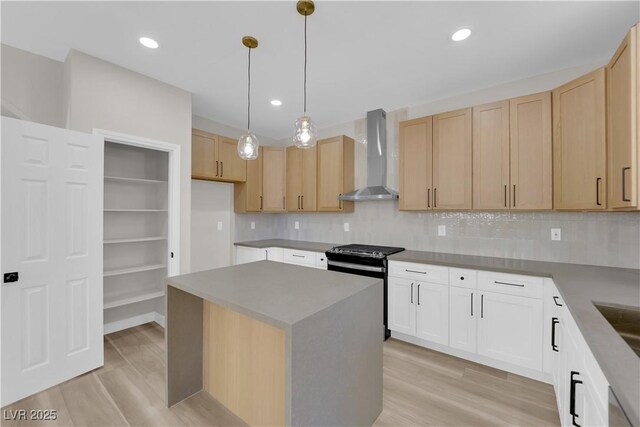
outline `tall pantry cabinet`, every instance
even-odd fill
[[[116,330],[123,317],[130,318],[152,312],[163,312],[164,280],[168,273],[168,234],[169,212],[168,181],[168,152],[115,143],[106,141],[104,152],[104,284],[105,334]]]

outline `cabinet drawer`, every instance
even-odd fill
[[[449,284],[449,268],[446,267],[404,262],[392,261],[389,264],[389,276],[398,277],[426,282],[444,284]]]
[[[477,272],[474,270],[454,268],[449,268],[449,281],[450,285],[473,289],[477,288]]]
[[[327,259],[325,253],[315,253],[315,266],[320,269],[327,269]]]
[[[284,249],[284,261],[285,263],[311,266],[315,266],[316,262],[316,253],[307,251],[294,250],[290,249]]]
[[[517,275],[504,273],[486,272],[482,271],[478,273],[478,289],[505,294],[529,297],[543,299],[543,278],[539,277]]]

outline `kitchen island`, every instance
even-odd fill
[[[205,390],[250,425],[371,425],[382,411],[382,331],[383,281],[377,279],[266,261],[262,261],[167,278],[166,336],[167,356],[167,405],[171,406],[199,391]]]

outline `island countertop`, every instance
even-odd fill
[[[167,278],[167,284],[201,298],[229,308],[278,327],[288,329],[294,324],[355,294],[371,286],[382,286],[382,281],[378,279],[292,265],[267,261],[261,261],[205,271]]]

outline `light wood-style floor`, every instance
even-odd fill
[[[532,425],[541,426],[560,425],[552,386],[474,363],[391,339],[384,344],[384,410],[374,425],[381,426],[451,425],[466,426],[495,425]],[[0,421],[1,426],[27,425],[100,426],[234,426],[245,424],[203,391],[167,410],[164,405],[164,342],[163,329],[155,322],[105,336],[105,366],[4,408],[4,410],[31,409],[57,409],[59,418],[54,422]]]

